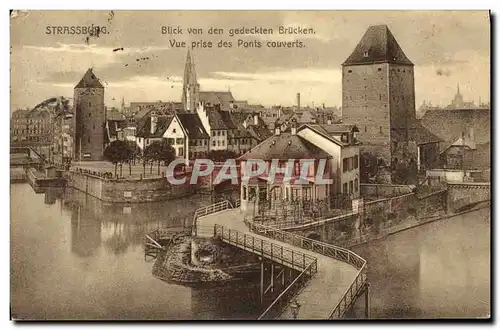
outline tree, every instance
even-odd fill
[[[152,174],[152,167],[155,161],[159,160],[159,156],[158,156],[161,152],[161,143],[158,141],[156,141],[145,147],[143,157],[144,157],[144,161],[149,161],[150,163],[150,174]]]
[[[115,165],[115,177],[117,174],[117,168],[118,164],[122,165],[122,163],[128,160],[130,156],[130,150],[128,144],[124,141],[118,140],[110,143],[106,148],[104,152],[104,158],[109,161]]]
[[[132,176],[132,169],[131,171],[132,162],[133,162],[135,166],[135,159],[141,155],[141,150],[135,142],[136,141],[126,141],[129,151],[129,156],[128,160],[129,168],[129,175]]]
[[[160,143],[159,154],[157,155],[158,167],[158,176],[160,173],[160,162],[164,162],[164,165],[167,166],[173,161],[176,159],[175,150],[170,144],[168,144],[167,140],[163,139]]]

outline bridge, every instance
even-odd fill
[[[292,279],[286,287],[281,287],[279,293],[259,317],[259,319],[279,318],[284,319],[335,319],[342,318],[360,296],[365,295],[365,314],[369,317],[369,287],[366,276],[366,261],[348,249],[328,244],[283,231],[279,229],[258,224],[245,220],[237,205],[233,206],[227,200],[199,209],[195,214],[193,234],[204,237],[217,236],[227,243],[257,255],[261,257],[261,295],[272,289],[275,277],[273,273],[273,263],[282,267],[281,274],[286,269],[295,271],[297,275]],[[301,306],[297,314],[293,316],[290,308],[286,308],[290,303],[292,299],[296,299]],[[271,263],[270,274],[265,274],[264,262]],[[269,276],[269,286],[264,281]],[[206,228],[213,228],[213,231],[207,231]]]
[[[489,182],[448,182],[447,185],[448,195],[447,199],[448,209],[450,213],[459,212],[467,208],[475,205],[482,202],[491,200],[491,191]]]
[[[29,147],[10,147],[10,167],[29,167],[37,165],[42,162],[42,158],[39,153],[38,153],[33,149]]]

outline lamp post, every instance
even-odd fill
[[[298,314],[301,306],[297,301],[295,298],[290,305],[291,312],[293,316],[293,319],[297,319]]]

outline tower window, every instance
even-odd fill
[[[352,73],[352,70],[348,70],[348,73]]]
[[[381,70],[382,72],[382,68],[378,68],[379,73]]]
[[[382,94],[379,94],[379,99],[381,102],[382,98]]]
[[[400,72],[400,69],[398,67],[397,71]]]
[[[382,131],[382,126],[379,126],[379,129],[380,133],[384,133]]]
[[[91,102],[89,100],[89,107],[91,107]]]
[[[91,113],[89,111],[88,116],[89,117],[91,117]]]
[[[365,124],[364,131],[367,132],[367,126]]]

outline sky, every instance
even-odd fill
[[[301,92],[301,104],[313,106],[341,106],[341,65],[354,49],[369,25],[387,24],[408,58],[415,64],[416,108],[425,100],[437,105],[450,104],[459,83],[465,101],[490,101],[490,27],[489,12],[483,11],[227,11],[24,11],[11,16],[11,113],[19,108],[31,108],[45,99],[56,96],[73,97],[73,89],[90,66],[105,85],[105,105],[119,107],[123,97],[125,102],[168,101],[181,101],[182,79],[187,48],[171,46],[172,39],[179,42],[213,41],[212,49],[196,47],[192,50],[201,91],[231,91],[236,99],[264,105],[293,105],[296,101],[296,94]],[[92,26],[106,26],[106,33],[98,36],[46,33],[51,27]],[[273,29],[273,35],[257,34],[229,37],[229,29],[249,28],[254,26]],[[284,35],[278,33],[278,26],[312,28],[315,34],[301,35]],[[268,48],[267,42],[297,41],[302,41],[303,48]],[[162,26],[183,28],[183,35],[162,34]],[[261,42],[262,47],[236,47],[238,38],[247,43]],[[209,35],[208,30],[212,27],[224,29],[224,35]],[[231,48],[217,48],[218,40],[233,42]],[[202,28],[203,35],[188,34],[187,28]]]

